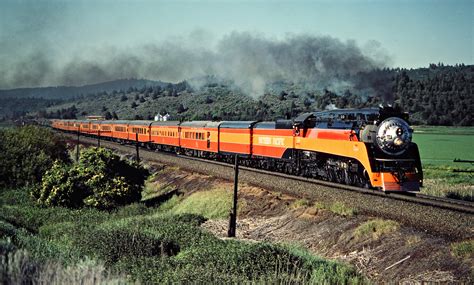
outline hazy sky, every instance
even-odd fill
[[[212,50],[213,45],[233,32],[246,32],[254,36],[276,41],[295,35],[328,36],[344,42],[352,40],[363,50],[372,49],[372,56],[383,56],[388,58],[385,64],[394,67],[421,67],[433,62],[473,64],[474,20],[474,1],[271,1],[111,1],[20,1],[0,0],[0,88],[7,88],[37,85],[62,84],[61,80],[54,79],[34,80],[37,73],[19,70],[14,74],[4,69],[27,65],[34,60],[39,67],[44,66],[45,73],[77,58],[83,59],[92,54],[98,57],[149,45],[156,45],[166,42],[175,42]],[[50,65],[48,61],[54,61],[54,66]],[[24,77],[20,80],[16,79],[19,75]]]

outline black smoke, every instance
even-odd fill
[[[374,43],[370,48],[360,48],[355,41],[344,41],[328,36],[300,35],[290,35],[282,39],[273,39],[257,34],[233,32],[214,43],[195,36],[185,39],[169,40],[158,44],[154,43],[141,45],[131,48],[98,47],[93,49],[87,49],[64,60],[46,54],[41,51],[34,51],[3,64],[4,68],[0,71],[0,89],[22,87],[61,85],[82,85],[124,78],[142,78],[176,82],[183,80],[213,75],[232,81],[246,93],[255,97],[263,95],[266,84],[277,81],[308,82],[318,87],[331,89],[337,92],[354,87],[354,78],[359,74],[387,66],[387,57],[381,48]]]

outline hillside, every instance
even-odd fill
[[[4,90],[0,90],[0,99],[11,98],[36,98],[49,99],[64,100],[73,99],[84,95],[102,92],[111,92],[114,90],[126,90],[130,88],[141,88],[145,86],[162,86],[166,84],[164,82],[140,79],[121,79],[102,83],[80,86],[63,86],[51,87],[29,88],[24,88]]]
[[[74,97],[73,93],[68,93],[61,97],[57,94],[54,98],[62,98],[53,102],[45,99],[24,99],[20,102],[14,102],[8,98],[3,105],[10,107],[0,108],[0,116],[15,117],[26,114],[49,118],[81,118],[87,115],[103,115],[108,118],[131,119],[151,119],[158,113],[169,113],[175,120],[273,120],[279,118],[292,118],[303,112],[320,110],[332,106],[343,108],[375,107],[382,103],[391,103],[410,113],[412,123],[416,124],[473,126],[474,105],[471,87],[474,76],[474,65],[445,66],[441,64],[436,65],[432,64],[429,68],[409,69],[387,69],[358,74],[348,88],[332,87],[323,88],[309,82],[281,82],[267,83],[263,95],[250,97],[231,82],[208,76],[198,84],[192,84],[185,81],[175,84],[142,80],[124,80],[82,87],[82,91],[104,88],[100,91],[87,93]],[[11,113],[19,107],[22,112]],[[11,91],[3,94],[15,94]]]

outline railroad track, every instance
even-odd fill
[[[291,180],[304,182],[327,187],[335,188],[348,191],[357,192],[362,194],[382,197],[412,203],[459,212],[470,214],[474,214],[474,203],[472,202],[447,198],[426,195],[418,193],[405,193],[401,194],[397,193],[387,193],[371,189],[357,187],[330,182],[316,179],[290,175],[282,173],[248,167],[243,166],[239,166],[239,168],[250,172],[259,173]],[[160,154],[187,160],[216,165],[228,168],[233,168],[234,166],[228,163],[193,157],[171,153],[163,152],[159,152]],[[120,144],[112,141],[106,140],[106,142],[122,146],[134,151],[136,146]],[[141,147],[141,151],[142,151],[154,154],[155,152]]]
[[[474,203],[471,202],[447,198],[432,196],[416,193],[408,193],[404,194],[392,193],[387,193],[375,190],[340,184],[312,178],[308,178],[281,173],[247,167],[243,166],[239,166],[240,169],[284,178],[299,181],[345,190],[357,192],[369,195],[373,195],[410,202],[451,210],[458,211],[465,213],[474,214]],[[191,160],[214,164],[226,167],[233,168],[234,166],[227,163],[214,161],[198,158],[179,155],[175,155],[178,157]]]

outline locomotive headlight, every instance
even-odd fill
[[[376,143],[380,150],[387,154],[392,155],[398,155],[404,152],[411,142],[412,138],[411,130],[407,122],[400,118],[396,117],[385,119],[378,127],[376,139]]]
[[[401,146],[403,144],[403,140],[397,137],[394,141],[394,145],[399,146]]]

